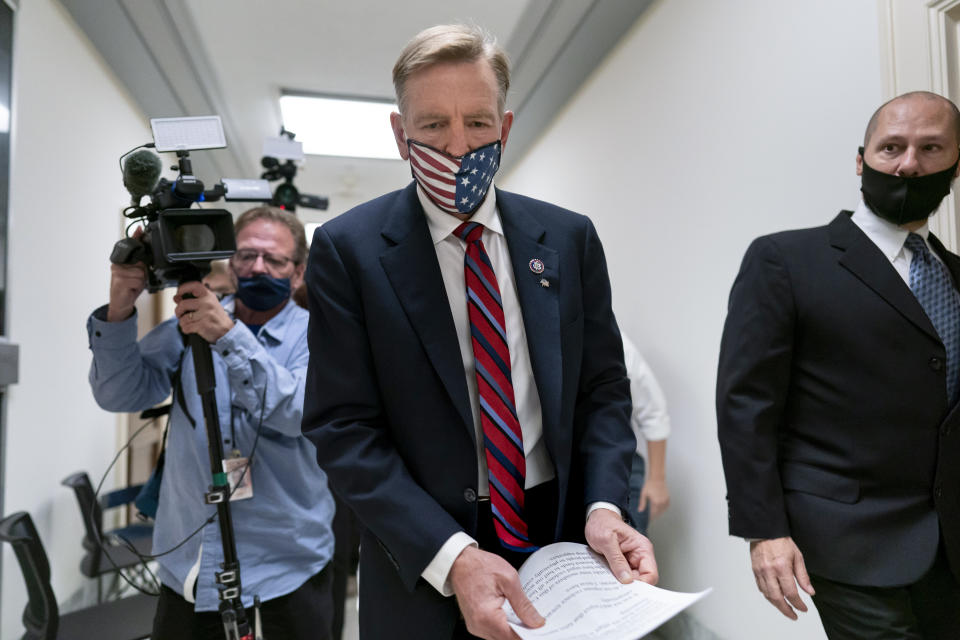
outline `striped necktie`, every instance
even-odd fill
[[[903,245],[913,253],[909,271],[910,287],[942,341],[946,351],[946,384],[948,401],[951,406],[957,401],[960,390],[960,296],[945,265],[932,255],[922,237],[911,232]]]
[[[483,225],[473,222],[464,222],[453,232],[467,243],[464,264],[467,302],[483,433],[490,490],[490,500],[495,530],[502,546],[513,551],[529,552],[537,549],[530,541],[524,514],[525,459],[520,425],[517,416],[511,372],[511,363],[500,291],[492,265],[482,242]]]

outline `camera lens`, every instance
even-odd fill
[[[214,231],[207,224],[186,224],[177,228],[174,235],[178,253],[199,252],[210,251],[214,250],[216,242]]]

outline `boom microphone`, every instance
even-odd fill
[[[130,194],[134,205],[139,205],[141,198],[145,195],[151,195],[156,187],[162,172],[162,162],[160,157],[155,153],[147,149],[140,149],[128,156],[123,165],[123,183]]]

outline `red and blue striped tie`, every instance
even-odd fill
[[[483,225],[466,221],[455,230],[455,234],[467,243],[464,265],[467,301],[479,399],[481,420],[490,488],[490,500],[495,529],[502,546],[513,551],[530,552],[538,548],[530,542],[524,514],[525,459],[520,425],[517,417],[502,302],[496,276],[482,242]]]

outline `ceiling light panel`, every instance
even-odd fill
[[[384,101],[363,100],[325,96],[310,96],[289,94],[281,96],[280,105],[284,128],[295,133],[297,141],[303,142],[303,151],[307,154],[365,158],[400,159],[389,120],[390,113],[398,110],[396,104]]]

